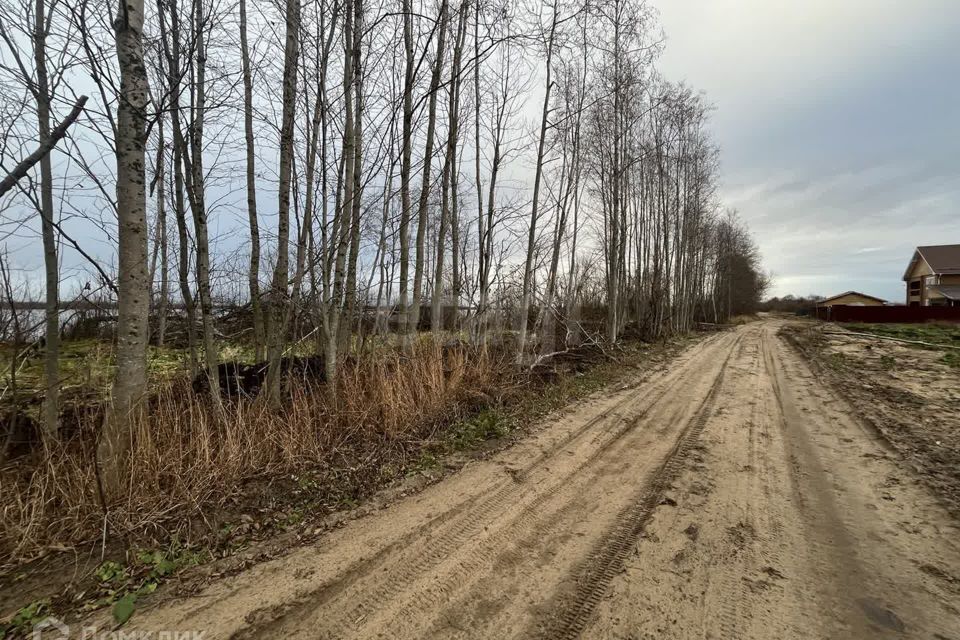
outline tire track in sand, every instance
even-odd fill
[[[560,475],[550,477],[551,484],[536,494],[532,502],[523,509],[523,518],[544,504],[566,485],[566,481],[591,465],[635,427],[652,407],[686,381],[692,362],[695,367],[702,350],[717,347],[731,354],[742,336],[721,335],[718,339],[706,341],[692,351],[687,361],[654,384],[654,389],[641,397],[631,394],[586,422],[517,471],[492,493],[475,495],[454,509],[459,517],[441,514],[348,571],[334,582],[325,584],[282,606],[262,609],[247,615],[249,626],[231,636],[235,640],[276,636],[277,626],[283,626],[285,621],[298,625],[313,611],[330,604],[340,596],[348,596],[350,590],[365,579],[375,577],[376,583],[370,590],[361,593],[361,600],[345,607],[334,607],[323,619],[322,626],[330,631],[326,637],[340,638],[355,634],[370,616],[387,602],[403,594],[409,584],[430,571],[483,530],[487,524],[516,503],[530,488],[526,480],[559,452],[610,418],[617,427],[600,431],[592,436],[590,443],[600,445],[573,468]],[[431,538],[426,531],[450,525],[438,538]],[[414,542],[429,539],[425,549],[416,549]],[[483,557],[482,549],[475,549],[470,552]],[[385,565],[383,571],[377,571],[378,565]],[[636,405],[644,406],[636,413]]]
[[[598,544],[575,574],[576,589],[572,595],[560,598],[553,608],[560,613],[549,624],[530,630],[529,636],[553,640],[575,639],[579,637],[612,580],[619,573],[657,505],[680,471],[692,445],[697,441],[713,411],[726,369],[740,339],[732,346],[715,380],[697,413],[693,417],[643,491],[619,515],[610,531]]]

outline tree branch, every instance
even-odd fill
[[[11,173],[0,182],[0,197],[13,188],[18,181],[27,175],[30,169],[52,150],[59,141],[65,137],[67,130],[77,119],[81,113],[84,105],[88,98],[84,95],[79,97],[70,114],[52,131],[48,140],[15,167]]]

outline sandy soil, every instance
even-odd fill
[[[854,419],[848,405],[822,384],[777,332],[781,323],[770,319],[714,335],[687,350],[668,368],[577,409],[520,444],[388,508],[352,522],[309,546],[216,582],[197,595],[138,612],[123,630],[204,630],[206,638],[885,638],[960,638],[960,549],[957,525],[877,434]]]
[[[955,518],[960,518],[960,368],[949,366],[944,360],[947,350],[924,349],[895,342],[852,335],[841,326],[821,323],[798,323],[785,326],[784,334],[814,366],[818,375],[832,386],[853,406],[856,412],[896,449],[904,463],[929,486]]]

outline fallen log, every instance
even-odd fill
[[[726,331],[732,329],[734,325],[726,324],[721,324],[705,322],[696,322],[696,329],[700,331]]]

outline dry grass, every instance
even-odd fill
[[[228,408],[225,419],[218,419],[206,399],[193,396],[185,379],[164,383],[133,421],[130,454],[125,463],[126,486],[104,506],[98,489],[93,438],[81,436],[63,446],[51,446],[0,471],[0,565],[21,562],[52,548],[68,547],[97,540],[105,529],[114,537],[167,539],[198,521],[214,528],[217,510],[246,490],[248,483],[262,477],[299,473],[308,468],[323,474],[348,475],[344,484],[356,492],[378,483],[385,467],[400,468],[432,440],[438,426],[455,418],[485,394],[502,387],[510,366],[490,355],[465,349],[444,350],[433,344],[420,344],[410,356],[392,352],[342,366],[336,397],[305,382],[291,384],[287,401],[278,410],[244,400]]]

